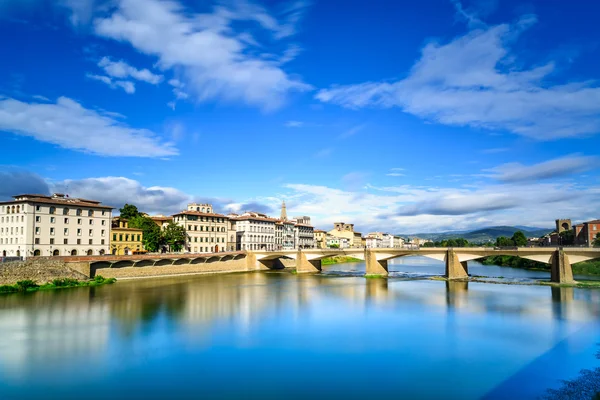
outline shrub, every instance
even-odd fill
[[[19,281],[16,283],[16,287],[18,291],[23,292],[27,291],[29,289],[34,289],[40,287],[34,281],[30,280],[21,280],[23,281]]]
[[[17,287],[13,285],[0,285],[0,293],[13,293],[18,291]]]
[[[57,287],[66,287],[77,286],[79,285],[79,281],[75,279],[69,278],[63,278],[61,279],[54,279],[52,282],[53,285]]]

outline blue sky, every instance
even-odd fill
[[[334,221],[354,222],[361,231],[380,230],[402,233],[464,229],[493,225],[552,226],[554,218],[591,219],[600,215],[600,84],[600,36],[595,22],[600,6],[588,1],[556,1],[430,0],[421,2],[303,1],[284,2],[149,0],[0,0],[0,54],[0,134],[2,138],[0,198],[25,191],[64,191],[73,196],[96,198],[117,208],[130,201],[149,213],[173,214],[192,200],[212,201],[221,212],[256,210],[276,214],[281,200],[286,200],[290,215],[311,215],[317,226],[327,230]]]

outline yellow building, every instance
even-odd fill
[[[362,236],[360,232],[354,232],[354,224],[347,224],[343,222],[334,222],[334,229],[327,232],[330,235],[338,238],[342,238],[347,239],[351,247],[358,248],[363,247],[362,240]]]
[[[320,248],[327,248],[327,242],[326,240],[327,232],[323,231],[324,230],[315,229],[314,231],[315,247]]]
[[[128,227],[128,221],[119,217],[114,217],[112,223],[110,249],[112,255],[128,255],[140,253],[144,253],[143,244],[143,230]]]

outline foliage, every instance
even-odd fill
[[[518,231],[513,234],[513,235],[511,239],[515,246],[522,247],[527,245],[527,238],[523,232],[522,231]]]
[[[340,247],[339,244],[332,244],[328,247],[330,248],[333,248],[338,249]]]
[[[518,257],[512,256],[492,256],[483,258],[480,262],[485,265],[493,265],[506,266],[515,268],[534,269],[548,269],[551,267],[547,264],[538,262]]]
[[[171,221],[166,227],[163,232],[164,243],[169,246],[170,251],[178,252],[182,249],[187,239],[187,233],[184,226],[179,225]]]
[[[33,291],[42,290],[59,289],[73,287],[80,287],[97,286],[105,284],[111,284],[116,282],[116,278],[104,278],[98,275],[93,280],[87,281],[80,281],[70,278],[58,278],[49,283],[41,285],[36,284],[33,280],[22,280],[13,285],[4,285],[0,286],[0,293],[30,292]]]
[[[560,244],[563,245],[573,245],[574,243],[575,236],[574,235],[574,231],[572,230],[568,230],[564,231],[559,234],[560,240]]]
[[[130,228],[143,229],[143,243],[144,247],[147,251],[154,252],[158,252],[164,243],[160,227],[154,222],[151,218],[140,215],[130,218],[128,223]]]
[[[35,289],[39,287],[38,286],[34,281],[30,280],[21,280],[16,283],[16,288],[17,286],[18,291],[23,292],[27,291],[31,289]]]
[[[440,241],[432,242],[428,242],[424,243],[422,247],[469,247],[473,245],[467,241],[469,240],[467,240],[463,238],[453,238],[451,239],[447,239]]]
[[[593,246],[596,247],[600,247],[600,233],[597,233],[597,234],[593,242]]]
[[[585,275],[600,275],[600,260],[591,260],[593,261],[588,261],[577,263],[572,265],[572,269],[574,274]]]
[[[79,281],[75,279],[69,278],[63,278],[61,279],[54,279],[52,282],[53,285],[57,287],[68,287],[77,286],[79,285]]]
[[[138,209],[135,205],[125,204],[122,209],[121,207],[119,210],[120,214],[120,217],[124,218],[130,220],[128,219],[134,218],[140,216],[140,213]]]
[[[342,263],[357,262],[363,261],[361,260],[353,257],[347,256],[332,256],[334,257],[329,257],[322,259],[322,265],[329,265]]]
[[[515,246],[515,244],[512,239],[502,236],[501,236],[496,239],[496,247],[511,247]]]

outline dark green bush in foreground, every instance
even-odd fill
[[[49,283],[40,286],[31,280],[22,280],[13,285],[0,285],[0,293],[33,292],[31,291],[57,289],[73,287],[79,287],[98,286],[106,284],[111,284],[116,282],[116,278],[105,278],[99,275],[92,280],[88,281],[80,281],[70,278],[58,278]]]

